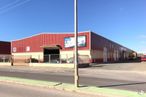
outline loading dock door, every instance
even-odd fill
[[[55,63],[59,60],[60,53],[60,50],[58,49],[48,48],[44,48],[44,62],[50,62],[48,63],[54,62],[52,63],[56,62]]]
[[[105,47],[104,46],[103,53],[103,62],[107,62],[107,56],[108,56],[107,52],[107,48]]]

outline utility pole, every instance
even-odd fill
[[[75,46],[74,51],[74,56],[75,54],[74,58],[75,56],[74,63],[74,81],[75,87],[79,87],[79,79],[78,66],[78,0],[74,0],[74,34],[75,44],[74,48]]]

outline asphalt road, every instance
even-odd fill
[[[0,96],[3,97],[92,97],[94,96],[82,94],[70,92],[61,91],[52,89],[39,88],[27,86],[12,84],[0,83]]]
[[[80,76],[80,84],[87,86],[95,86],[103,88],[103,87],[110,88],[122,89],[135,91],[139,91],[144,90],[142,91],[146,92],[146,80],[145,82],[133,81],[129,81],[121,80],[111,79],[90,77]],[[3,70],[5,71],[0,70],[0,76],[6,76],[15,77],[31,79],[39,80],[52,81],[64,83],[72,83],[74,82],[73,77],[72,75],[61,74],[53,73],[54,74],[50,73],[46,73],[48,74],[41,72],[43,73],[31,72],[26,72],[22,71],[24,72],[16,71],[9,71]]]

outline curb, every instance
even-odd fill
[[[1,81],[0,79],[0,82],[11,84],[15,84],[27,86],[31,86],[35,87],[46,88],[53,89],[61,91],[72,92],[86,95],[96,96],[109,97],[127,97],[125,96],[120,96],[118,95],[119,96],[112,95],[112,96],[107,94],[97,93],[86,92],[84,91],[72,89],[62,88],[60,88],[56,86],[42,86],[36,85],[38,86],[34,85],[30,85],[19,82],[13,81]]]
[[[137,94],[139,93],[133,92],[122,90],[110,89],[104,88],[106,89],[101,88],[103,89],[96,87],[85,87],[75,88],[74,85],[70,84],[61,83],[53,82],[42,81],[34,80],[24,79],[9,77],[1,77],[0,75],[0,82],[10,83],[23,85],[28,86],[39,87],[43,88],[47,88],[59,90],[63,91],[72,92],[83,94],[85,94],[95,96],[110,97],[146,97],[146,95],[145,93],[142,95]],[[126,96],[125,93],[129,93],[129,95],[127,94]],[[112,93],[115,92],[117,93]],[[119,91],[119,95],[118,93]],[[94,89],[96,90],[93,90]]]

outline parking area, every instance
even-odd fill
[[[133,71],[146,71],[146,62],[132,62],[130,63],[116,63],[102,64],[91,64],[91,67],[90,68],[94,69],[98,69],[111,70],[126,70],[130,71],[128,70]]]
[[[146,62],[134,62],[132,63],[114,63],[98,64],[94,63],[90,64],[90,66],[86,68],[80,68],[80,70],[88,70],[86,71],[90,70],[92,71],[93,70],[112,70],[127,71],[133,71],[146,72]],[[53,66],[55,67],[52,66],[52,67],[45,65],[47,66],[40,66],[42,65],[38,66],[24,66],[20,65],[16,66],[5,65],[1,65],[5,63],[1,63],[0,66],[0,68],[9,68],[9,69],[11,68],[28,70],[32,70],[45,71],[57,71],[55,70],[60,71],[65,71],[63,70],[67,71],[65,70],[69,71],[73,71],[73,68],[57,67]],[[55,64],[54,64],[52,65],[57,65]]]
[[[121,63],[103,64],[92,64],[90,67],[86,68],[79,68],[79,75],[81,76],[99,78],[103,78],[112,79],[121,80],[138,81],[145,81],[146,79],[146,63],[144,62],[140,63]],[[74,69],[72,68],[68,68],[50,67],[47,66],[43,67],[23,66],[0,66],[0,72],[2,71],[19,72],[35,73],[44,74],[49,74],[62,75],[73,76],[74,72]]]

